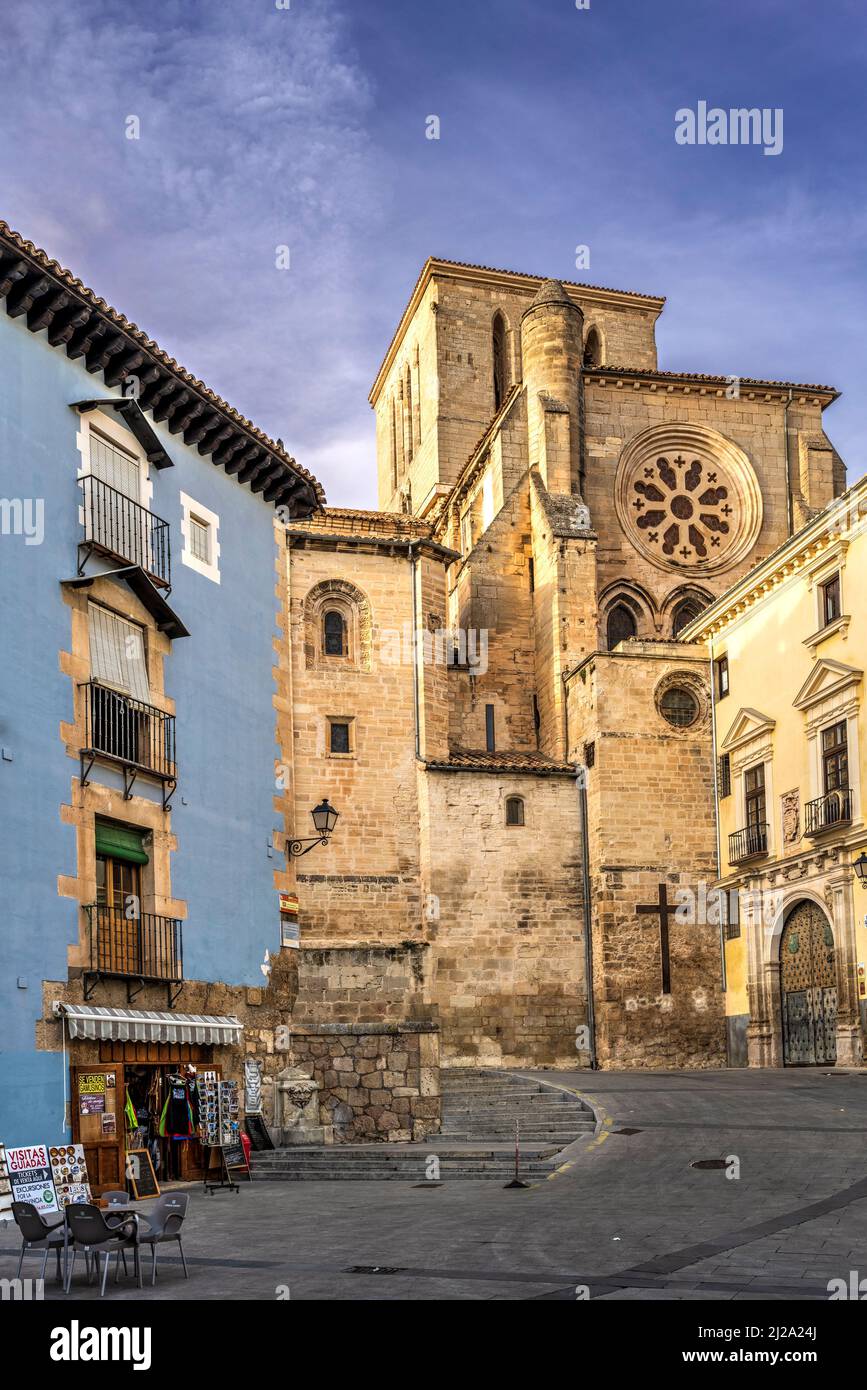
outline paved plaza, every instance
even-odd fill
[[[633,1299],[652,1300],[827,1299],[829,1279],[867,1273],[867,1073],[816,1070],[543,1074],[578,1092],[594,1106],[601,1124],[566,1151],[557,1175],[525,1190],[505,1190],[500,1181],[425,1182],[424,1148],[420,1145],[418,1181],[255,1182],[238,1193],[206,1195],[195,1185],[184,1239],[191,1278],[184,1280],[179,1261],[167,1248],[155,1290],[147,1282],[142,1297],[164,1299],[420,1300]],[[0,1240],[0,1278],[15,1275],[18,1233],[8,1226]],[[73,1288],[76,1299],[95,1299],[80,1262]],[[114,1301],[140,1297],[131,1279],[109,1287]],[[727,1167],[695,1169],[694,1161],[727,1159]],[[64,1298],[49,1278],[46,1298]],[[30,1257],[24,1272],[38,1273],[38,1262]]]

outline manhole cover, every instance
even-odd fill
[[[725,1169],[728,1165],[726,1158],[716,1158],[691,1161],[690,1165],[693,1169],[706,1170]]]
[[[643,1132],[643,1130],[639,1128],[622,1128],[612,1131],[614,1134],[623,1135],[635,1135]]]
[[[406,1267],[372,1266],[357,1265],[346,1268],[342,1271],[348,1273],[371,1274],[384,1275],[405,1272]]]

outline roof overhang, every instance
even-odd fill
[[[110,397],[72,403],[72,408],[81,413],[97,409],[110,410],[121,416],[132,433],[145,452],[148,462],[159,469],[173,466],[173,461],[165,451],[159,439],[138,404],[137,400],[131,397]]]
[[[60,581],[63,586],[69,588],[87,588],[100,578],[111,578],[123,581],[141,602],[154,619],[159,630],[163,631],[173,640],[190,636],[189,632],[141,566],[126,566],[119,569],[113,569]]]
[[[21,318],[32,333],[44,331],[48,344],[81,364],[92,375],[100,374],[107,388],[121,388],[133,378],[138,382],[138,407],[203,456],[269,503],[286,509],[290,517],[306,517],[324,506],[325,498],[321,484],[288,453],[281,440],[273,440],[175,360],[139,328],[48,255],[0,220],[0,300],[10,318]]]
[[[230,1046],[239,1044],[243,1036],[243,1023],[234,1016],[197,1015],[95,1006],[87,1004],[71,1004],[57,1001],[54,1005],[55,1016],[64,1018],[69,1039],[77,1039],[167,1043],[191,1043]]]

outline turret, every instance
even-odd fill
[[[527,390],[530,466],[537,467],[549,492],[557,494],[579,494],[581,478],[581,372],[583,353],[583,313],[557,280],[548,280],[543,283],[521,320],[523,379]]]

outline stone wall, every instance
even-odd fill
[[[635,642],[592,658],[570,682],[569,721],[574,756],[583,760],[592,744],[592,763],[587,776],[594,985],[599,1063],[608,1067],[708,1067],[725,1065],[725,1029],[719,925],[708,917],[706,895],[715,881],[715,838],[709,698],[703,649]],[[670,992],[664,993],[659,917],[637,909],[657,902],[661,882],[674,906],[679,889],[691,890],[695,907],[688,922],[669,917]],[[697,693],[700,716],[693,726],[673,729],[657,711],[659,692],[675,679]]]
[[[442,1029],[443,1060],[452,1065],[575,1066],[575,1028],[586,1020],[577,800],[574,776],[429,772],[424,775],[423,827],[429,823],[436,841],[427,872],[437,918],[429,927],[433,958],[431,996]],[[505,801],[514,794],[524,801],[524,825],[506,825]]]
[[[308,1031],[303,1030],[293,1032],[293,1053],[296,1063],[310,1073],[319,1085],[321,1125],[333,1127],[334,1143],[419,1141],[440,1131],[439,1036],[431,1025],[336,1024]]]

